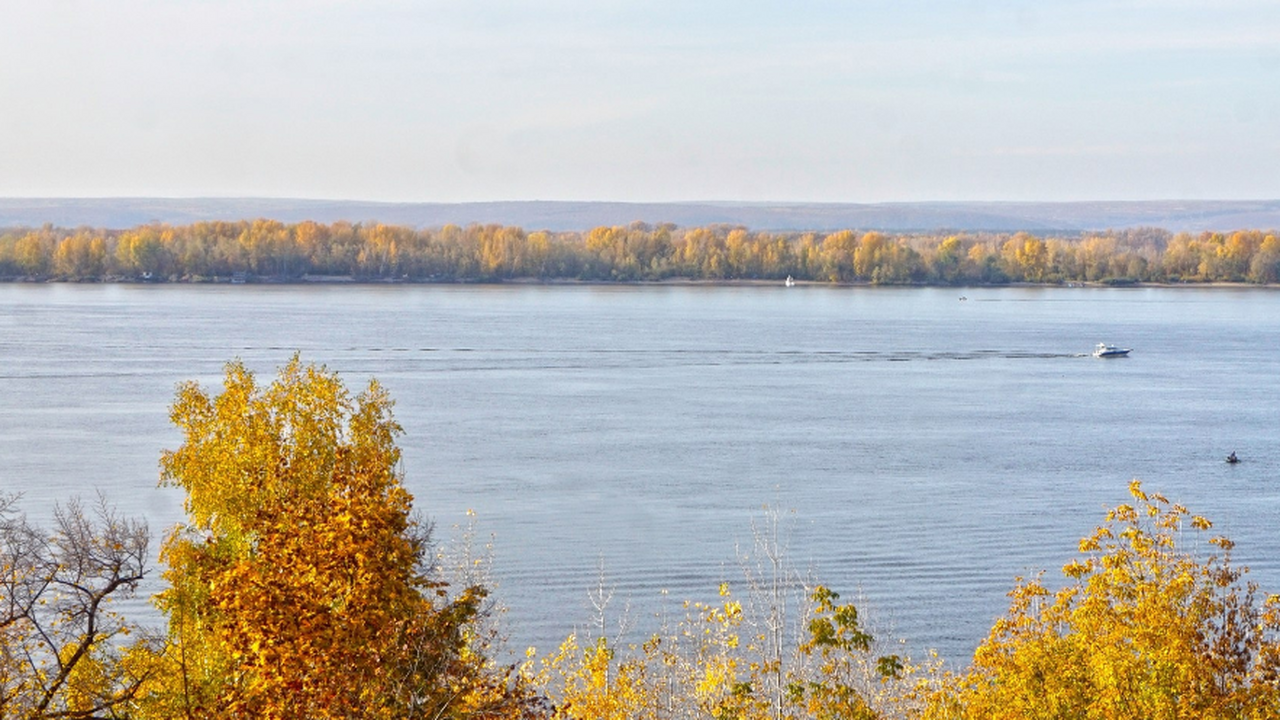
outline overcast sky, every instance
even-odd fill
[[[1256,0],[809,1],[629,0],[456,0],[0,0],[0,196],[254,196],[404,201],[551,200],[673,201],[678,200],[823,201],[1225,199],[1280,198],[1280,2]]]

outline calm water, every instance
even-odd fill
[[[295,350],[342,373],[353,387],[376,375],[396,397],[408,485],[443,538],[474,508],[482,537],[492,536],[496,571],[514,645],[548,645],[591,617],[587,596],[602,565],[620,603],[641,618],[658,605],[663,589],[674,599],[705,597],[722,580],[739,580],[736,546],[748,546],[763,505],[786,509],[790,558],[848,597],[859,594],[878,626],[954,660],[966,657],[1002,611],[1014,577],[1044,568],[1055,572],[1135,477],[1214,520],[1266,590],[1280,591],[1280,448],[1280,292],[1256,289],[975,289],[591,287],[256,287],[15,285],[0,287],[0,488],[23,491],[26,510],[42,517],[55,501],[100,490],[124,512],[147,516],[157,534],[180,518],[180,496],[155,487],[157,455],[179,439],[166,418],[175,383],[188,378],[217,384],[224,361],[239,356],[266,380]],[[1101,361],[1086,355],[1099,340],[1136,348],[1131,358]],[[1234,449],[1245,461],[1232,468],[1221,460]]]

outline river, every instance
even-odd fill
[[[1215,521],[1265,590],[1280,591],[1280,448],[1280,292],[1245,288],[947,288],[620,286],[262,286],[3,284],[0,295],[0,489],[23,492],[22,507],[39,519],[58,501],[100,492],[123,513],[147,517],[157,537],[181,518],[181,495],[156,486],[158,453],[179,441],[166,416],[176,383],[190,378],[216,388],[225,361],[240,357],[266,381],[294,352],[339,372],[355,388],[375,377],[390,389],[402,425],[405,481],[442,541],[456,538],[473,510],[480,543],[492,545],[493,573],[513,646],[548,647],[593,616],[587,595],[603,575],[616,615],[629,605],[635,626],[673,600],[713,596],[719,581],[740,582],[739,560],[770,507],[780,512],[790,562],[859,603],[877,631],[904,638],[915,653],[934,647],[951,661],[964,661],[1005,608],[1014,577],[1046,569],[1052,578],[1134,478]],[[1129,358],[1098,360],[1088,354],[1102,340],[1134,349]],[[1233,450],[1243,459],[1233,467],[1222,461]]]

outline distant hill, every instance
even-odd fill
[[[327,223],[343,220],[424,227],[494,223],[534,230],[583,230],[604,225],[624,225],[636,221],[693,226],[716,224],[742,225],[755,230],[782,230],[990,231],[1073,232],[1155,226],[1173,231],[1188,231],[1280,228],[1280,200],[1236,201],[997,202],[811,203],[682,202],[650,203],[541,201],[453,203],[405,203],[249,198],[160,199],[156,198],[48,199],[0,198],[0,227],[55,225],[63,227],[128,228],[152,222],[183,224],[209,220],[273,219],[288,223],[310,220]]]

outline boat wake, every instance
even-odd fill
[[[1089,353],[1062,353],[1007,350],[927,351],[898,350],[856,351],[813,350],[760,351],[746,350],[641,349],[549,350],[530,348],[487,349],[466,347],[405,350],[405,348],[347,348],[346,357],[330,361],[340,365],[362,365],[362,360],[374,362],[385,353],[394,352],[397,358],[392,373],[435,372],[477,372],[503,370],[642,368],[696,366],[740,366],[779,365],[798,366],[826,364],[934,362],[951,361],[1051,360],[1089,358]]]

